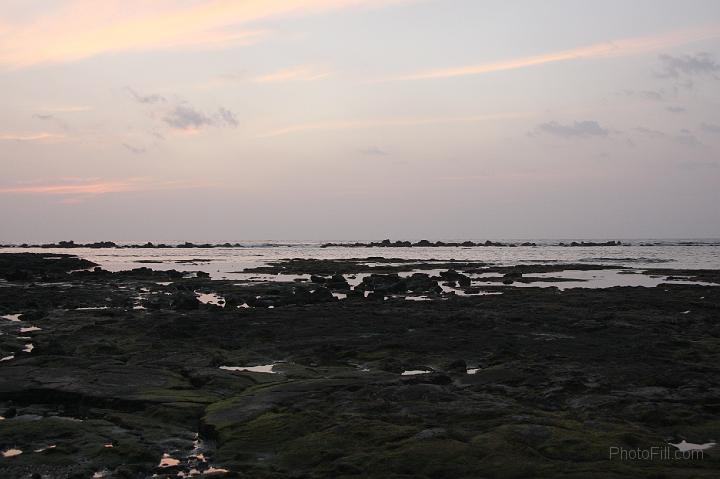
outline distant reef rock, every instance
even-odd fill
[[[390,248],[429,247],[524,247],[547,246],[574,247],[588,247],[621,246],[621,241],[594,242],[544,243],[540,245],[534,242],[508,243],[488,241],[482,242],[465,241],[459,242],[430,241],[425,239],[416,242],[406,241],[393,241],[386,239],[379,242],[370,242],[366,243],[358,242],[324,243],[320,247],[371,248],[379,247]],[[0,245],[0,247],[40,248],[49,249],[61,249],[86,248],[101,249],[105,248],[144,249],[174,248],[179,249],[204,248],[245,248],[245,245],[238,243],[198,243],[186,242],[172,245],[150,242],[134,244],[120,244],[110,241],[105,241],[89,243],[76,243],[72,241],[61,241],[56,243],[36,244],[18,244]],[[287,245],[269,243],[260,246],[276,247]]]
[[[56,243],[36,244],[29,244],[25,243],[17,245],[0,245],[0,247],[42,248],[48,249],[55,248],[93,248],[97,249],[106,248],[197,248],[241,248],[245,246],[238,243],[195,243],[187,242],[175,245],[170,245],[162,243],[154,243],[150,242],[135,244],[120,244],[110,241],[105,241],[89,243],[76,243],[73,241],[61,241]]]
[[[449,242],[437,241],[433,242],[424,239],[416,242],[404,241],[393,241],[386,239],[379,242],[360,243],[362,242],[348,243],[326,243],[321,246],[325,248],[330,247],[392,247],[396,248],[407,247],[519,247],[517,246],[532,247],[539,245],[533,242],[513,243],[506,243],[489,241],[481,242],[466,241],[462,242]],[[568,243],[559,242],[548,246],[577,247],[621,246],[623,244],[619,241],[595,242],[574,242]]]

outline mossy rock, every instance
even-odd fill
[[[55,417],[33,419],[22,416],[10,420],[0,421],[0,445],[4,448],[13,447],[24,451],[21,455],[11,458],[5,458],[4,462],[12,463],[15,467],[24,466],[41,466],[68,467],[80,464],[93,470],[114,467],[123,464],[134,464],[148,468],[153,466],[162,453],[158,447],[145,442],[140,437],[103,420],[73,420]],[[109,448],[104,445],[113,443],[113,447]]]
[[[388,451],[378,451],[377,459],[368,466],[368,471],[375,477],[382,477],[383,471],[389,471],[399,474],[405,474],[414,477],[424,477],[436,479],[450,479],[468,477],[476,477],[481,470],[481,451],[472,445],[452,439],[438,439],[434,440],[408,440],[399,448]]]

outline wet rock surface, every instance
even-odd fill
[[[513,288],[497,285],[498,295],[463,296],[442,290],[441,282],[467,283],[473,264],[401,277],[392,271],[353,279],[358,267],[354,262],[307,262],[316,280],[301,282],[232,282],[142,268],[128,272],[54,270],[50,259],[0,256],[1,276],[11,269],[31,270],[34,280],[0,280],[0,356],[13,358],[0,361],[0,450],[22,450],[22,454],[0,458],[0,477],[132,477],[177,477],[320,478],[717,477],[720,455],[712,446],[698,460],[609,461],[609,447],[648,449],[682,441],[699,444],[720,441],[720,287],[678,284],[600,289]],[[520,268],[495,270],[500,279],[519,281],[535,271]],[[223,304],[202,303],[199,292],[213,292],[224,299]],[[428,301],[405,300],[421,291]]]

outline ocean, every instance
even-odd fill
[[[538,246],[500,247],[492,246],[470,247],[321,247],[327,241],[309,242],[291,242],[267,241],[239,242],[244,247],[184,248],[37,248],[3,247],[0,252],[38,252],[46,254],[74,254],[92,261],[111,271],[127,270],[143,266],[158,270],[205,271],[214,279],[248,279],[244,269],[262,266],[274,261],[290,258],[340,259],[381,257],[423,261],[442,260],[480,261],[495,266],[506,266],[522,264],[600,264],[637,269],[652,268],[695,269],[720,269],[720,240],[695,239],[661,240],[648,239],[636,240],[622,240],[622,246],[573,247],[557,246],[558,242],[569,243],[572,239],[549,240],[498,240],[507,243],[534,242]],[[584,240],[600,242],[606,240]]]

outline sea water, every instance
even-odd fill
[[[73,254],[97,263],[104,269],[111,271],[127,270],[144,266],[155,270],[206,271],[215,279],[247,279],[252,276],[262,277],[267,275],[242,273],[244,269],[268,265],[272,262],[290,258],[340,259],[379,257],[421,261],[440,260],[478,261],[494,266],[509,266],[521,264],[597,264],[629,267],[640,270],[650,268],[695,269],[720,269],[720,240],[622,240],[622,246],[575,247],[557,246],[559,242],[570,243],[572,239],[552,240],[498,240],[507,243],[535,242],[538,246],[501,247],[491,246],[467,247],[321,247],[324,242],[240,242],[244,247],[186,248],[18,248],[0,248],[0,253],[15,252],[34,252],[48,255],[61,254]],[[606,240],[584,240],[601,242]]]

